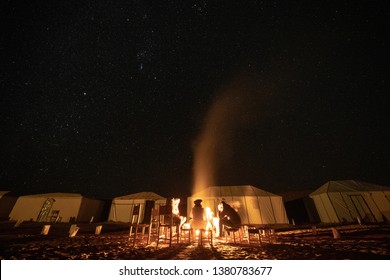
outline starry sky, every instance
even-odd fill
[[[1,27],[0,118],[0,189],[24,194],[50,192],[78,192],[90,197],[107,198],[143,191],[152,191],[168,197],[190,195],[194,179],[194,152],[212,110],[222,102],[226,110],[215,126],[219,139],[215,145],[215,184],[222,185],[250,184],[275,193],[291,190],[315,188],[330,180],[353,179],[390,186],[390,139],[389,64],[386,58],[390,48],[388,37],[390,8],[386,1],[157,1],[87,0],[83,1],[1,1]]]

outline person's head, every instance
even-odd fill
[[[224,205],[222,201],[218,204],[218,211],[222,212],[224,208]]]
[[[198,199],[194,201],[195,206],[201,206],[202,200],[200,199]]]

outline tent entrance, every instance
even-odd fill
[[[374,222],[374,223],[378,221],[376,219],[372,212],[367,203],[364,199],[362,195],[349,195],[350,198],[357,213],[358,213],[359,217],[362,221],[370,223]]]
[[[53,204],[55,202],[54,198],[48,198],[45,202],[43,206],[42,207],[37,219],[38,222],[45,222],[47,220],[48,214],[49,214]]]

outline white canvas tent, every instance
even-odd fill
[[[8,191],[0,191],[0,220],[8,220],[9,216],[9,215],[15,204],[18,197],[17,196],[12,194],[12,192]]]
[[[322,223],[329,223],[352,222],[359,220],[363,222],[371,222],[369,223],[382,222],[385,220],[390,221],[390,188],[369,183],[355,181],[353,180],[347,180],[343,181],[329,181],[309,195],[313,199]]]
[[[268,192],[250,185],[246,185],[242,186],[211,186],[187,198],[187,213],[189,214],[194,204],[193,202],[197,199],[203,199],[202,205],[204,208],[209,207],[216,216],[218,203],[223,199],[237,210],[241,218],[242,224],[247,225],[281,224],[287,224],[289,223],[281,196]]]
[[[8,191],[0,191],[0,199],[5,195],[10,192]]]
[[[20,196],[16,202],[10,214],[10,219],[13,220],[36,221],[41,222],[68,222],[72,221],[85,222],[89,222],[93,216],[96,221],[102,213],[104,206],[104,202],[99,200],[91,199],[83,197],[81,194],[73,193],[47,193],[45,194],[40,194]]]
[[[145,213],[145,209],[151,207],[149,206],[158,208],[159,205],[165,205],[167,200],[167,199],[153,192],[141,192],[127,195],[114,198],[112,201],[111,207],[108,220],[115,222],[130,222],[131,213],[132,213],[134,205],[140,204],[140,220],[142,221]]]

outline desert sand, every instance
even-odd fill
[[[138,242],[134,247],[128,240],[128,226],[124,224],[78,224],[80,229],[76,236],[69,237],[70,224],[52,224],[47,235],[42,235],[41,231],[44,224],[29,222],[24,222],[18,227],[14,227],[14,222],[1,222],[0,227],[0,259],[5,260],[126,260],[134,259],[139,260],[194,260],[223,260],[227,259],[240,260],[294,260],[338,260],[349,259],[353,260],[390,259],[390,223],[371,225],[341,225],[333,226],[340,234],[340,238],[335,239],[331,226],[316,226],[316,235],[311,226],[301,227],[292,227],[276,230],[276,239],[273,243],[265,242],[261,245],[257,244],[250,244],[246,241],[234,243],[228,242],[224,239],[214,239],[213,245],[207,244],[200,245],[196,243],[188,244],[160,244],[157,248],[155,240],[148,245],[144,242]],[[95,234],[96,225],[103,225],[100,235]]]

